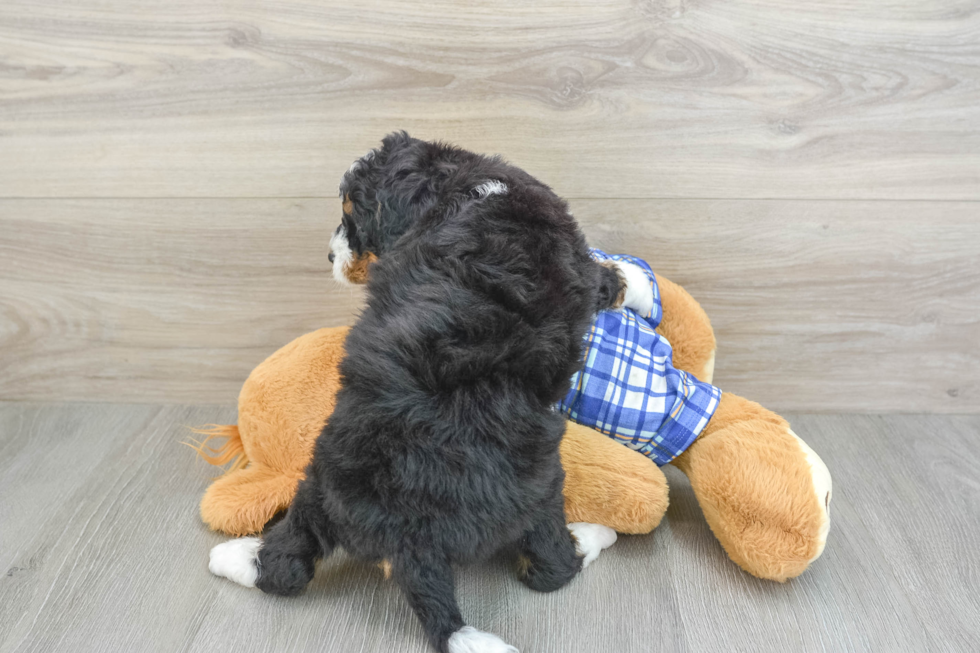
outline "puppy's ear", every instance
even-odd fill
[[[411,201],[404,197],[381,189],[377,194],[377,207],[373,215],[362,222],[361,227],[365,238],[375,246],[379,254],[389,251],[396,241],[410,228],[417,218],[416,213],[419,207],[414,205]]]
[[[406,131],[402,130],[401,131],[393,132],[385,136],[382,141],[382,150],[390,153],[391,152],[399,149],[415,141]]]

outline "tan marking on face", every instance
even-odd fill
[[[391,562],[387,559],[383,559],[379,564],[378,562],[378,566],[382,571],[383,575],[386,580],[390,579],[392,577],[393,569]]]
[[[518,556],[517,564],[518,568],[517,569],[518,577],[522,579],[526,578],[531,570],[532,564],[531,560],[527,557],[523,555]]]
[[[345,195],[342,207],[344,214],[349,215],[352,213],[353,205],[352,201],[350,200],[349,195]]]
[[[377,256],[370,252],[366,252],[344,267],[344,274],[348,281],[354,284],[363,284],[367,281],[369,266],[377,260]]]

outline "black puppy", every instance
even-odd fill
[[[270,530],[264,541],[247,537],[216,546],[211,555],[211,571],[268,593],[294,595],[313,578],[315,560],[329,555],[337,545],[368,561],[386,560],[435,647],[442,653],[516,651],[493,635],[465,626],[455,599],[452,565],[486,557],[507,544],[518,543],[523,581],[534,590],[552,591],[566,584],[582,567],[582,554],[592,558],[616,536],[607,528],[590,524],[566,526],[562,493],[564,477],[558,452],[566,421],[555,409],[580,363],[582,338],[594,313],[620,302],[626,286],[620,274],[591,260],[584,238],[562,199],[530,175],[499,160],[397,133],[352,166],[341,183],[344,215],[331,243],[335,275],[341,279],[363,281],[370,261],[367,306],[349,333],[336,407],[316,443],[313,460],[284,519]]]

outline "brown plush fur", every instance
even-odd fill
[[[226,437],[223,447],[198,450],[211,464],[225,464],[235,459],[234,469],[212,483],[201,502],[201,517],[211,528],[234,535],[257,533],[279,511],[287,508],[312,454],[313,443],[322,428],[322,421],[332,412],[339,383],[338,365],[347,328],[323,329],[304,335],[272,355],[252,372],[239,395],[239,426],[213,427],[205,432],[211,437]],[[624,533],[646,533],[658,525],[667,508],[667,484],[663,472],[649,459],[618,444],[598,432],[570,423],[560,450],[566,473],[565,498],[569,520],[604,524]]]
[[[239,394],[239,422],[237,427],[224,427],[228,436],[222,448],[213,451],[212,464],[221,464],[223,454],[240,451],[237,467],[214,482],[204,495],[200,507],[202,519],[213,529],[236,535],[256,533],[279,511],[288,507],[311,456],[314,443],[326,419],[333,411],[335,395],[340,383],[338,368],[347,332],[347,327],[322,329],[300,337],[280,349],[253,370]]]
[[[664,315],[656,331],[670,342],[673,350],[673,363],[676,368],[693,374],[700,380],[711,383],[713,375],[716,344],[714,333],[707,315],[697,301],[683,288],[660,275],[656,275]]]
[[[800,575],[821,550],[820,526],[823,521],[823,511],[813,489],[810,467],[803,451],[783,418],[755,403],[729,393],[723,393],[717,412],[695,443],[673,463],[688,476],[709,525],[731,559],[754,576],[781,581]]]
[[[659,524],[667,509],[668,503],[667,480],[661,469],[649,459],[590,428],[569,421],[560,448],[562,465],[566,473],[564,494],[566,517],[570,523],[579,522],[601,523],[621,533],[638,534],[650,532]]]
[[[674,464],[687,474],[709,524],[733,561],[755,576],[781,581],[800,574],[820,551],[819,530],[826,519],[815,496],[806,457],[783,418],[754,403],[725,392],[715,415],[697,441]],[[201,517],[212,528],[235,536],[256,533],[279,511],[288,507],[326,417],[331,414],[340,381],[338,369],[347,328],[331,328],[307,334],[286,345],[253,370],[239,394],[239,425],[213,427],[199,431],[209,437],[195,447],[208,462],[218,465],[230,464],[229,470],[209,487],[201,502]],[[586,427],[569,423],[560,450],[565,473],[565,504],[567,520],[605,524],[622,533],[647,533],[659,524],[668,506],[668,485],[663,473],[651,460]],[[716,341],[708,318],[696,301],[681,287],[658,275],[664,318],[658,331],[672,343],[675,366],[710,382]],[[221,447],[209,446],[212,438],[226,438]],[[361,262],[366,276],[370,261]]]

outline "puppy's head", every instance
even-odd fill
[[[352,164],[340,183],[340,193],[342,214],[341,223],[335,230],[330,243],[334,278],[343,283],[366,283],[370,265],[386,253],[410,226],[418,214],[418,209],[425,204],[426,193],[418,185],[426,171],[424,162],[430,144],[411,137],[403,131],[386,136],[380,147],[372,150]]]

